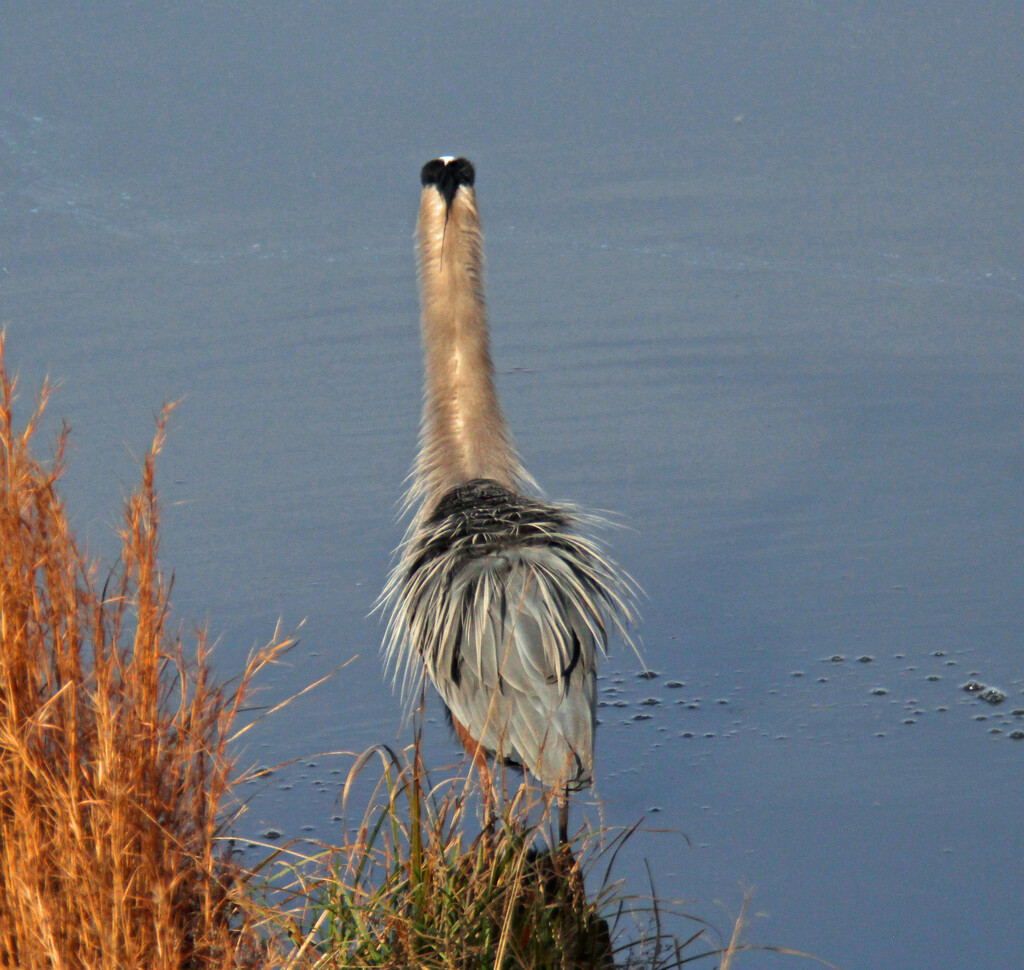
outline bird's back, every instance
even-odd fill
[[[576,534],[571,513],[518,494],[496,482],[484,479],[467,482],[446,494],[409,545],[402,596],[408,631],[454,720],[487,749],[524,765],[547,786],[581,788],[591,783],[597,659],[607,640],[606,615],[622,611],[612,572],[594,544]]]

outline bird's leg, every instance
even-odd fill
[[[456,735],[475,766],[480,780],[484,814],[484,837],[489,840],[494,828],[495,814],[495,803],[493,775],[488,762],[487,751],[481,742],[477,741],[463,724],[452,715],[452,722]]]
[[[557,798],[558,802],[559,830],[559,843],[560,847],[566,845],[568,840],[569,803],[568,790],[567,788],[561,791]]]

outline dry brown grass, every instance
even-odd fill
[[[312,858],[278,850],[259,869],[291,857],[279,880],[244,872],[218,851],[235,772],[228,750],[237,716],[255,675],[295,642],[278,637],[253,655],[230,691],[211,676],[205,633],[187,657],[179,635],[168,630],[168,590],[157,564],[159,513],[153,478],[169,408],[159,417],[153,445],[143,461],[141,486],[125,503],[119,565],[104,573],[78,549],[56,486],[64,469],[67,429],[59,433],[51,460],[42,464],[30,453],[50,391],[46,385],[23,430],[17,432],[12,412],[16,385],[5,370],[0,332],[0,967],[55,970],[314,968],[623,967],[663,968],[716,963],[724,969],[746,946],[739,943],[740,919],[729,942],[716,945],[703,922],[677,912],[688,930],[682,940],[663,926],[665,903],[625,896],[610,869],[631,833],[581,832],[570,851],[537,852],[544,836],[522,794],[504,804],[494,834],[468,839],[467,795],[456,779],[434,785],[422,763],[418,742],[406,753],[378,747],[355,763],[353,780],[376,752],[382,759],[380,783],[352,840]],[[606,869],[594,898],[587,897],[584,876]],[[640,939],[628,940],[630,924],[640,929]]]
[[[12,412],[16,387],[5,368],[0,339],[0,964],[25,968],[205,968],[258,965],[264,957],[249,919],[242,875],[217,851],[233,766],[226,750],[233,721],[254,674],[290,645],[279,638],[253,656],[234,689],[226,692],[211,676],[206,638],[199,632],[192,659],[187,660],[180,637],[167,630],[167,589],[157,565],[159,509],[154,490],[154,461],[161,447],[168,408],[160,417],[154,442],[143,463],[141,487],[125,501],[120,564],[106,575],[78,549],[56,486],[64,468],[66,429],[58,436],[51,461],[40,463],[29,451],[50,391],[45,385],[23,431],[16,430]]]

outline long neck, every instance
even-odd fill
[[[518,488],[526,477],[515,455],[496,393],[483,291],[482,238],[474,194],[469,186],[460,187],[449,208],[435,186],[424,187],[417,226],[422,334],[426,368],[424,406],[416,491],[421,494],[426,512],[446,491],[462,482],[476,478],[493,478],[510,488]]]

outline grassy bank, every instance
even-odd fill
[[[297,847],[279,852],[266,863],[277,899],[288,886],[289,898],[269,919],[275,923],[287,911],[287,929],[299,952],[295,965],[338,968],[363,967],[475,968],[506,967],[673,967],[727,951],[706,942],[715,935],[705,926],[687,917],[690,935],[683,941],[668,931],[669,922],[677,929],[682,921],[653,900],[628,897],[612,876],[615,859],[626,846],[633,831],[580,831],[570,845],[552,850],[552,822],[541,791],[516,784],[490,830],[481,833],[477,812],[479,785],[473,776],[446,775],[436,784],[422,762],[418,742],[400,753],[381,745],[366,754],[353,768],[348,786],[364,771],[373,772],[377,788],[359,823],[343,846],[324,847],[318,855],[300,855]]]
[[[68,433],[59,434],[45,462],[32,454],[50,389],[44,388],[20,429],[14,417],[15,385],[4,364],[0,337],[0,964],[29,968],[186,968],[495,967],[728,966],[740,948],[717,940],[700,922],[671,923],[686,928],[680,939],[669,929],[667,905],[629,898],[610,875],[630,833],[582,832],[571,846],[552,852],[540,794],[524,787],[506,801],[492,831],[480,834],[471,778],[432,778],[415,744],[404,752],[378,747],[355,763],[351,780],[371,771],[378,782],[368,807],[346,806],[356,824],[346,842],[299,856],[297,846],[272,851],[257,871],[244,871],[222,849],[232,818],[235,767],[229,752],[240,708],[257,674],[294,643],[278,636],[253,656],[230,690],[218,683],[211,671],[205,635],[185,644],[168,622],[168,585],[158,567],[159,506],[154,485],[155,462],[164,438],[165,410],[141,470],[141,485],[124,503],[119,562],[111,569],[90,561],[78,547],[58,492]]]

